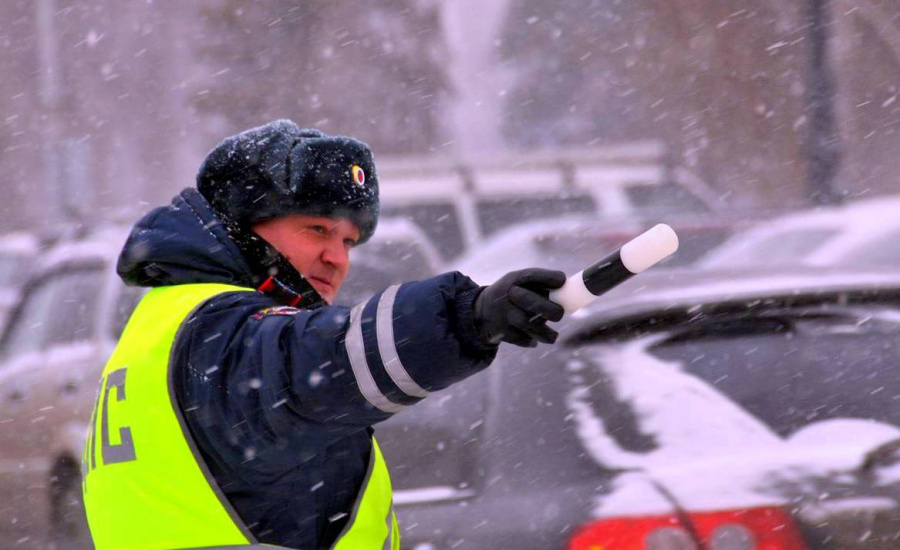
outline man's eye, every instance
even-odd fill
[[[347,248],[352,248],[356,246],[357,244],[356,240],[350,239],[346,239],[345,238],[344,243]]]
[[[319,234],[327,234],[328,231],[326,227],[319,225],[314,225],[316,226],[311,226],[311,230]]]

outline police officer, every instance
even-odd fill
[[[119,257],[118,273],[126,283],[151,288],[136,309],[104,371],[84,455],[84,498],[91,534],[97,550],[244,547],[261,544],[287,548],[400,548],[389,475],[371,427],[428,396],[489,366],[501,341],[528,347],[555,340],[557,333],[545,323],[561,319],[564,310],[545,296],[566,281],[563,272],[533,269],[510,273],[490,287],[480,287],[458,272],[391,287],[350,309],[331,305],[350,267],[348,250],[366,242],[375,230],[379,212],[378,181],[370,147],[359,141],[302,128],[285,119],[227,138],[208,155],[199,170],[196,189],[184,189],[169,206],[154,209],[135,225]]]

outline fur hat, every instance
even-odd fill
[[[293,121],[282,119],[241,133],[226,139],[210,152],[200,167],[197,177],[197,188],[217,213],[229,221],[245,228],[257,222],[292,214],[348,218],[360,231],[360,243],[367,241],[375,231],[379,213],[379,191],[372,152],[366,143],[344,136],[328,136],[316,129],[301,129]]]

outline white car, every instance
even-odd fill
[[[81,502],[80,465],[83,444],[101,371],[129,315],[142,293],[140,289],[125,286],[115,274],[114,266],[127,234],[126,228],[103,228],[78,241],[59,243],[40,259],[22,292],[22,298],[12,313],[0,347],[0,493],[6,497],[0,508],[0,548],[45,548],[51,543],[60,548],[90,548]]]
[[[868,268],[900,268],[900,203],[900,197],[894,196],[865,200],[838,207],[824,208],[796,213],[763,222],[746,231],[735,235],[700,261],[698,267],[710,269],[738,269],[755,266],[792,266]]]
[[[667,267],[679,267],[691,264],[709,250],[725,241],[734,231],[733,221],[703,216],[644,219],[636,218],[611,221],[595,216],[573,216],[523,223],[509,228],[484,241],[450,265],[482,285],[490,284],[509,271],[531,267],[557,269],[573,274],[598,261],[656,223],[666,221],[676,230],[680,240],[679,251],[662,263]]]
[[[2,329],[9,311],[15,304],[19,296],[19,290],[24,283],[40,248],[39,240],[35,236],[25,233],[11,233],[0,237],[0,329]]]
[[[719,202],[704,182],[683,167],[669,167],[668,154],[663,142],[652,140],[619,145],[494,153],[463,160],[437,155],[379,160],[379,182],[383,215],[406,217],[420,225],[445,259],[454,259],[504,229],[527,220],[542,220],[571,215],[590,215],[609,220],[620,220],[661,213],[692,215],[715,211]]]

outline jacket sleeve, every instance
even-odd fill
[[[352,308],[331,306],[309,311],[276,306],[269,297],[258,293],[230,293],[218,296],[199,309],[186,323],[175,344],[176,378],[180,380],[180,397],[184,410],[203,411],[203,416],[224,416],[232,427],[247,423],[251,431],[278,439],[293,432],[298,420],[329,425],[329,432],[337,437],[343,431],[356,431],[386,419],[425,398],[431,392],[442,389],[487,367],[496,355],[496,346],[483,344],[474,333],[471,307],[480,287],[456,271],[425,280],[391,287]]]

